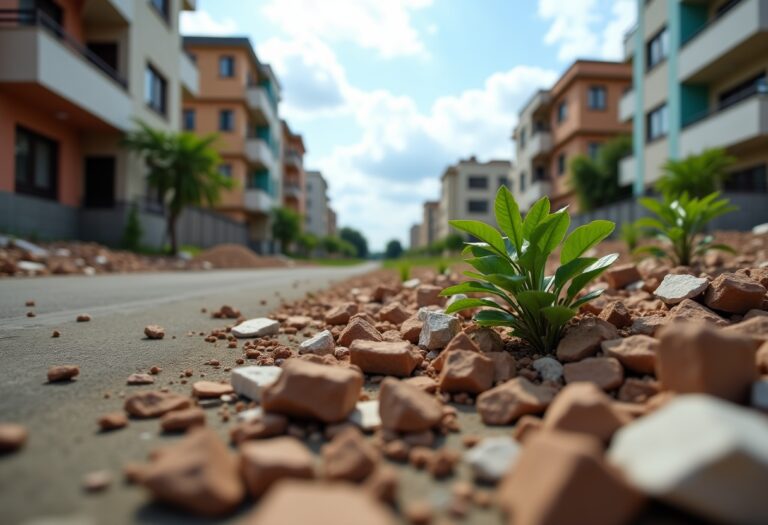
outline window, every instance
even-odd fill
[[[219,115],[219,131],[232,131],[234,128],[234,114],[232,110],[226,109],[224,110],[220,110]]]
[[[235,76],[235,60],[233,56],[226,55],[219,57],[219,73],[220,77],[227,78],[231,78]]]
[[[745,99],[757,93],[768,93],[768,84],[766,84],[766,73],[762,72],[757,75],[725,91],[721,92],[718,96],[718,109],[724,109]]]
[[[563,122],[567,117],[567,104],[565,100],[564,99],[557,107],[557,111],[556,116],[558,124],[559,123]]]
[[[668,117],[666,103],[648,113],[646,120],[647,134],[647,140],[650,141],[666,136],[668,129]]]
[[[507,176],[503,175],[501,177],[500,175],[498,181],[498,185],[499,187],[503,186],[507,186],[509,185],[509,181]]]
[[[562,176],[565,173],[566,169],[566,155],[562,152],[557,158],[557,165],[558,175]]]
[[[187,131],[191,131],[195,129],[195,120],[196,114],[194,109],[183,109],[183,128]]]
[[[538,166],[535,168],[534,175],[534,180],[537,181],[542,181],[544,180],[546,176],[545,170],[542,166]]]
[[[43,136],[21,127],[16,127],[15,162],[15,187],[17,192],[53,199],[57,199],[58,159],[58,143]]]
[[[605,110],[607,106],[607,92],[605,86],[591,86],[588,91],[588,105],[589,109],[596,110]]]
[[[150,0],[150,3],[166,22],[169,22],[170,18],[169,1],[171,0]]]
[[[601,145],[597,142],[590,142],[588,145],[588,155],[592,160],[596,160]]]
[[[519,183],[520,191],[521,193],[525,192],[527,183],[526,179],[527,177],[525,172],[524,171],[520,173],[520,178]]]
[[[488,200],[469,200],[467,204],[468,204],[468,213],[488,213]]]
[[[520,148],[524,148],[525,147],[526,139],[526,135],[525,128],[521,126],[519,134],[519,144]]]
[[[195,64],[197,64],[197,56],[195,53],[187,52],[185,51],[189,59]]]
[[[220,164],[219,166],[219,170],[220,174],[226,177],[231,178],[232,176],[232,165],[228,163],[224,163],[226,164]]]
[[[488,178],[483,175],[470,175],[468,178],[468,189],[488,189]]]
[[[665,27],[650,40],[647,45],[647,70],[650,70],[668,57],[669,51],[669,34],[667,28]]]
[[[765,164],[753,166],[733,172],[725,179],[724,188],[727,191],[759,193],[768,193],[768,168]]]
[[[150,65],[147,65],[145,75],[145,101],[149,107],[158,113],[164,116],[166,115],[167,101],[167,82],[163,76],[154,68]]]

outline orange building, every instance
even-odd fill
[[[542,195],[549,195],[554,210],[569,204],[572,208],[577,206],[570,180],[570,161],[578,155],[595,157],[602,143],[620,134],[631,134],[631,123],[620,122],[618,105],[623,93],[631,88],[632,76],[631,66],[623,63],[586,60],[576,60],[550,89],[537,92],[521,111],[513,136],[516,143],[516,167],[513,171],[512,189],[525,210]]]
[[[280,204],[282,195],[282,172],[281,155],[282,129],[278,114],[280,87],[270,67],[258,60],[247,37],[212,37],[192,36],[184,38],[184,48],[196,63],[199,73],[199,95],[184,98],[182,124],[184,129],[202,135],[214,133],[219,137],[215,145],[222,158],[221,171],[235,180],[235,188],[226,193],[217,207],[219,211],[247,225],[251,247],[262,253],[272,252],[271,211]]]
[[[306,214],[306,192],[305,188],[306,180],[303,164],[303,157],[306,151],[302,136],[291,131],[287,122],[283,119],[282,123],[283,145],[283,205],[302,216]]]

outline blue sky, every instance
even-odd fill
[[[474,154],[483,160],[512,157],[513,146],[509,137],[520,107],[537,88],[549,86],[575,58],[619,59],[623,34],[634,22],[636,0],[199,0],[197,12],[182,15],[182,30],[185,34],[248,35],[260,59],[274,67],[284,89],[280,112],[295,131],[302,133],[308,150],[305,167],[322,170],[329,183],[332,205],[339,215],[339,224],[360,228],[377,251],[394,237],[407,245],[408,227],[421,219],[421,202],[438,197],[440,176],[445,166]]]

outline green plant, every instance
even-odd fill
[[[702,198],[690,197],[685,192],[678,200],[666,197],[662,200],[643,198],[639,200],[640,204],[653,213],[655,217],[643,217],[635,222],[636,226],[665,242],[668,248],[651,245],[642,246],[635,249],[635,253],[640,254],[647,253],[659,258],[668,258],[673,264],[686,266],[690,265],[694,257],[702,255],[710,250],[734,252],[730,246],[723,244],[715,244],[711,235],[700,236],[709,222],[715,218],[736,210],[737,207],[730,205],[730,201],[724,198],[720,199],[717,191]]]
[[[437,270],[439,275],[443,275],[447,273],[449,267],[447,263],[442,260],[438,262],[437,266]]]
[[[656,189],[666,198],[673,199],[685,193],[694,198],[704,198],[714,192],[719,190],[722,183],[727,176],[727,169],[737,160],[733,157],[727,155],[724,149],[718,148],[712,148],[703,151],[699,154],[676,160],[670,159],[662,166],[663,176],[656,182]]]
[[[621,159],[632,153],[632,142],[629,136],[622,135],[606,142],[601,145],[595,159],[582,155],[574,157],[570,166],[571,176],[570,183],[576,193],[581,211],[587,211],[631,196],[631,187],[619,185],[619,166]]]
[[[121,246],[125,249],[136,252],[140,249],[143,231],[139,217],[138,206],[134,201],[130,208],[124,228],[121,242]]]
[[[446,249],[450,252],[458,252],[463,248],[464,239],[460,235],[456,234],[448,234],[443,240],[443,244]]]
[[[440,293],[445,296],[470,293],[484,293],[496,296],[500,302],[482,298],[459,299],[446,309],[446,314],[481,306],[487,308],[476,313],[474,319],[480,326],[507,326],[512,328],[513,334],[525,340],[538,351],[551,353],[562,336],[564,326],[577,312],[578,307],[599,296],[604,290],[596,290],[580,296],[585,286],[600,275],[618,258],[618,254],[610,254],[599,259],[581,256],[613,232],[614,225],[611,221],[598,220],[576,228],[566,237],[570,219],[566,208],[550,214],[550,202],[545,196],[534,204],[523,221],[513,195],[503,185],[497,192],[494,209],[497,221],[505,237],[493,227],[478,221],[455,220],[449,222],[453,227],[466,232],[482,242],[468,242],[463,253],[473,256],[465,260],[477,271],[464,273],[474,279],[445,289]],[[545,275],[545,267],[549,256],[561,244],[560,265],[553,275]]]
[[[384,257],[388,259],[396,259],[401,257],[404,251],[402,246],[399,240],[393,239],[388,242],[385,249]]]
[[[622,224],[619,235],[619,236],[626,245],[629,252],[632,253],[637,247],[640,239],[643,235],[643,230],[635,222],[629,222]]]
[[[360,231],[349,227],[345,227],[340,230],[339,235],[340,238],[354,246],[356,250],[356,256],[359,258],[366,258],[368,255],[368,245],[367,240]]]
[[[317,246],[319,241],[317,237],[310,233],[306,232],[299,235],[297,239],[297,243],[301,252],[304,257],[309,257],[309,256]]]
[[[283,207],[273,209],[273,216],[272,229],[273,237],[279,240],[281,244],[282,253],[287,253],[292,243],[297,239],[301,232],[301,216],[292,209]]]
[[[410,264],[404,263],[399,266],[399,270],[401,282],[404,282],[409,280],[410,278],[411,268]]]
[[[155,129],[138,120],[139,129],[129,132],[122,142],[123,146],[137,153],[144,159],[147,169],[147,183],[157,191],[160,201],[167,206],[167,232],[171,246],[171,251],[174,255],[178,253],[176,226],[178,219],[185,208],[189,206],[213,205],[219,200],[221,191],[234,187],[233,180],[222,174],[219,170],[221,160],[218,154],[211,146],[217,137],[213,135],[199,137],[191,133],[167,132]]]

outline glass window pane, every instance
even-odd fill
[[[15,177],[17,182],[25,183],[27,181],[30,168],[31,143],[29,135],[21,130],[17,130],[15,153]]]
[[[34,148],[35,160],[34,185],[36,188],[43,189],[49,189],[51,186],[51,180],[50,180],[52,157],[51,145],[46,141],[38,140]]]

